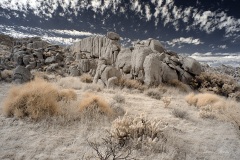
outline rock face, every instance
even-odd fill
[[[112,32],[108,32],[106,36],[96,36],[84,38],[70,46],[64,48],[57,45],[50,45],[39,38],[32,38],[14,41],[14,43],[10,38],[7,46],[0,44],[0,71],[14,69],[13,79],[20,83],[26,82],[30,80],[32,76],[31,73],[32,70],[42,71],[67,76],[79,76],[84,73],[87,73],[94,76],[93,82],[112,88],[121,77],[138,80],[148,85],[158,85],[162,83],[169,83],[173,80],[179,80],[186,84],[190,83],[191,79],[202,72],[201,66],[195,59],[188,57],[183,57],[174,52],[166,50],[158,40],[150,39],[135,42],[133,46],[129,48],[122,48],[119,41],[121,37],[116,33]]]
[[[30,81],[32,79],[32,75],[28,69],[27,70],[24,66],[18,65],[20,66],[17,66],[13,73],[13,78],[16,83],[24,83]]]

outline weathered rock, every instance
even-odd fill
[[[57,63],[52,63],[54,64],[50,64],[46,69],[47,72],[51,72],[56,71],[59,66],[59,64]]]
[[[162,72],[163,70],[162,78],[163,82],[167,82],[166,83],[173,81],[171,80],[178,80],[178,76],[176,71],[175,70],[170,68],[166,63],[162,63]]]
[[[13,73],[13,78],[16,83],[24,83],[30,81],[32,79],[32,75],[31,75],[30,71],[23,66],[19,66],[21,65],[17,66]]]
[[[163,72],[161,66],[162,68],[162,63],[160,55],[156,54],[151,54],[146,57],[143,65],[144,69],[145,75],[144,83],[147,85],[158,85],[162,82],[162,78]]]
[[[49,44],[47,42],[43,41],[36,41],[32,43],[29,43],[27,46],[27,48],[31,48],[36,49],[44,48]]]
[[[107,88],[115,88],[118,81],[118,78],[116,77],[112,77],[108,79]]]
[[[23,58],[23,64],[26,66],[29,64],[31,56],[29,55],[24,55]]]
[[[109,78],[114,77],[120,78],[121,76],[121,72],[115,68],[111,66],[107,66],[104,70],[101,75],[101,78],[105,85],[107,86],[108,80]]]
[[[79,71],[80,70],[84,73],[91,71],[90,70],[90,61],[87,59],[83,59],[79,60],[78,69],[79,67]]]
[[[78,66],[70,66],[69,68],[70,76],[77,77],[75,76],[80,76],[80,73],[77,67]]]
[[[107,32],[107,37],[112,40],[119,40],[120,38],[119,34],[118,34],[114,32]]]
[[[151,40],[150,44],[150,48],[154,51],[156,51],[160,53],[165,52],[165,50],[161,43],[157,40]]]
[[[202,71],[200,63],[198,62],[194,59],[190,57],[185,57],[183,60],[183,67],[185,71],[186,69],[186,71],[191,73],[195,75],[199,75]]]
[[[140,70],[143,70],[143,64],[146,57],[147,56],[152,53],[152,50],[148,47],[137,47],[137,48],[133,50],[131,58],[131,64],[132,68],[131,69],[131,73],[135,76],[137,76],[138,75]]]
[[[117,57],[115,66],[120,70],[121,70],[125,73],[127,74],[130,73],[131,69],[131,60],[132,52],[129,48],[126,48],[122,49],[119,53]]]
[[[46,65],[53,63],[57,62],[56,61],[56,57],[54,56],[52,56],[45,59],[45,64],[48,64]]]

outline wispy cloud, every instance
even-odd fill
[[[36,15],[43,18],[52,18],[54,14],[60,6],[64,11],[60,16],[72,15],[76,16],[84,10],[89,9],[97,13],[104,13],[110,9],[113,14],[125,14],[127,10],[131,10],[135,12],[140,18],[145,18],[146,21],[154,20],[157,27],[161,22],[164,26],[169,25],[173,27],[177,32],[183,24],[187,31],[199,29],[204,32],[209,34],[217,30],[225,30],[225,37],[230,37],[235,38],[239,37],[240,27],[240,19],[228,15],[224,11],[216,10],[204,10],[199,8],[178,6],[175,4],[174,0],[151,0],[143,3],[141,0],[130,0],[128,4],[125,4],[123,0],[106,0],[102,1],[98,0],[50,0],[47,1],[43,0],[1,0],[0,3],[1,8],[13,11],[7,15],[0,15],[1,16],[9,17],[10,16],[17,16],[16,11],[21,12],[27,14],[31,11]],[[153,9],[149,6],[154,6],[154,9]]]
[[[197,38],[195,39],[192,37],[183,38],[185,37],[179,37],[181,38],[177,38],[170,41],[167,41],[167,44],[173,47],[177,45],[179,45],[179,46],[183,44],[188,44],[199,45],[205,43],[203,42],[199,39]]]

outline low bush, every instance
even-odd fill
[[[175,117],[183,119],[186,119],[188,115],[189,114],[185,111],[181,109],[180,109],[177,108],[173,109],[172,113]]]
[[[128,116],[124,116],[124,117],[116,119],[112,124],[111,130],[111,134],[118,142],[121,146],[125,146],[130,145],[136,149],[142,149],[142,147],[148,147],[148,149],[154,150],[156,149],[161,152],[164,151],[164,143],[166,140],[163,134],[163,131],[167,126],[168,125],[160,120],[155,120],[147,119],[147,117],[141,116],[132,117]],[[156,148],[154,147],[159,146]]]
[[[118,103],[125,103],[125,97],[119,94],[116,94],[113,98],[113,100],[117,102]]]
[[[170,85],[179,89],[180,91],[184,92],[188,92],[192,89],[187,85],[178,80],[173,80],[169,82],[169,86]]]
[[[91,118],[98,117],[96,116],[102,115],[110,117],[114,115],[114,113],[110,106],[105,99],[92,93],[86,93],[80,103],[80,112],[82,112],[84,117]]]
[[[147,90],[146,89],[145,94],[150,97],[155,99],[160,100],[162,96],[162,94],[159,90],[158,88],[152,88]]]
[[[18,118],[29,117],[36,120],[39,119],[43,118],[47,116],[51,116],[58,115],[59,113],[59,106],[58,102],[62,99],[66,100],[75,99],[77,95],[73,92],[75,91],[65,90],[61,91],[58,87],[51,83],[45,81],[41,79],[37,79],[25,84],[11,88],[7,96],[4,101],[4,104],[3,111],[6,116],[14,116]]]
[[[199,90],[200,91],[208,91],[213,92],[216,94],[228,97],[230,97],[230,95],[240,91],[240,86],[232,77],[225,75],[212,72],[203,72],[198,76],[196,76],[194,80],[191,82],[191,86],[194,88]],[[236,97],[236,99],[240,99],[239,97]],[[236,96],[238,96],[237,94]]]
[[[80,77],[80,80],[85,83],[92,83],[93,81],[93,77],[89,74],[84,73],[84,75],[83,73]]]
[[[136,80],[130,79],[123,78],[119,79],[117,84],[116,85],[121,87],[123,88],[125,87],[131,89],[135,89],[142,90],[146,89],[146,86],[145,86],[140,82]]]

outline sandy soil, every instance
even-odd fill
[[[97,94],[105,98],[110,103],[114,95],[119,94],[125,96],[126,102],[123,106],[128,115],[133,115],[144,114],[150,118],[158,118],[163,120],[168,123],[169,132],[169,141],[178,152],[181,152],[178,157],[172,157],[169,152],[168,155],[161,153],[155,153],[133,152],[133,156],[137,159],[186,159],[191,160],[195,159],[214,160],[238,160],[240,156],[240,141],[239,132],[231,122],[215,119],[203,119],[199,117],[199,110],[196,108],[187,104],[184,99],[185,94],[178,91],[175,89],[171,88],[162,96],[171,98],[170,105],[166,107],[162,100],[153,99],[142,93],[136,93],[127,91],[115,90],[109,90],[105,89]],[[87,159],[93,155],[93,151],[87,143],[86,139],[95,140],[100,140],[106,133],[106,129],[110,128],[111,122],[107,121],[88,124],[84,124],[80,122],[76,122],[69,124],[61,125],[53,120],[45,120],[38,122],[34,122],[28,119],[23,119],[7,118],[0,114],[0,159],[73,159]],[[12,84],[0,83],[0,101],[2,102]],[[175,117],[172,113],[174,108],[179,108],[187,112],[187,117],[183,119]],[[80,98],[84,93],[83,89],[75,90]]]

